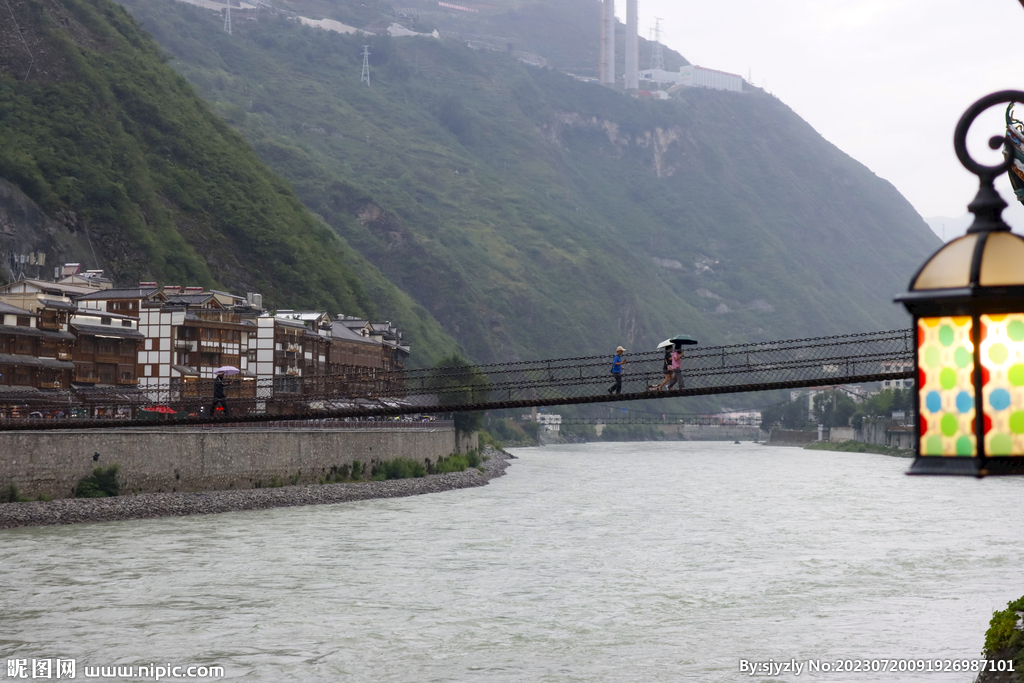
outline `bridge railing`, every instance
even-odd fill
[[[171,381],[134,388],[118,387],[92,388],[84,392],[25,392],[13,395],[0,386],[0,429],[124,426],[128,424],[239,422],[381,416],[476,410],[740,392],[803,386],[829,385],[910,376],[913,363],[913,335],[911,329],[714,347],[685,347],[682,362],[682,386],[660,393],[653,389],[664,377],[661,351],[627,354],[621,395],[612,396],[611,356],[607,355],[390,372],[352,371],[339,374],[234,380],[227,391],[228,414],[213,410],[212,385]]]

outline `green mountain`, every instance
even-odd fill
[[[756,89],[741,93],[688,89],[669,101],[638,99],[567,76],[562,70],[586,75],[596,59],[596,4],[590,0],[529,3],[493,0],[470,17],[427,9],[405,14],[377,0],[296,0],[271,11],[232,11],[232,34],[224,32],[224,14],[169,0],[125,0],[131,16],[101,0],[23,0],[13,6],[18,27],[0,24],[0,176],[23,192],[61,230],[76,235],[121,282],[143,277],[263,292],[274,305],[307,306],[387,317],[409,332],[420,363],[439,358],[458,344],[478,362],[600,353],[621,343],[633,350],[646,350],[673,333],[689,333],[709,343],[811,336],[906,326],[907,318],[890,300],[939,241],[892,186],[824,140],[783,103]],[[439,30],[444,39],[346,35],[301,25],[296,14],[380,31],[397,17],[416,31]],[[515,57],[524,51],[542,56],[551,68],[528,67]],[[369,45],[370,85],[361,82],[363,45]],[[673,52],[665,57],[670,68],[686,62]]]
[[[507,51],[470,49],[457,40],[346,35],[302,25],[288,12],[233,12],[233,33],[224,33],[222,14],[166,0],[125,0],[125,4],[171,56],[176,67],[225,118],[240,130],[270,167],[292,182],[299,197],[353,247],[439,320],[477,361],[594,353],[622,344],[642,350],[679,331],[713,343],[819,335],[905,326],[907,317],[890,301],[939,242],[896,189],[830,144],[779,100],[756,89],[740,94],[689,88],[670,101],[639,100],[549,69],[526,66]],[[413,18],[421,31],[439,27],[445,35],[508,36],[557,67],[576,68],[595,55],[596,36],[557,41],[554,26],[597,24],[594,2],[565,0],[535,5],[511,4],[446,22],[437,11]],[[306,17],[335,19],[378,30],[394,18],[377,5],[342,1],[281,5]],[[361,82],[363,45],[369,45],[370,85]]]
[[[426,363],[456,346],[436,321],[301,204],[289,184],[268,170],[242,137],[215,114],[186,81],[165,64],[167,57],[122,7],[104,1],[28,0],[11,5],[11,14],[0,23],[0,182],[0,218],[14,226],[1,236],[6,251],[48,253],[52,256],[76,256],[108,271],[123,284],[152,279],[264,293],[269,306],[308,307],[395,319],[419,345],[417,362]]]

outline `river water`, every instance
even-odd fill
[[[519,450],[507,474],[485,487],[419,497],[202,516],[0,531],[0,659],[74,658],[81,679],[87,666],[150,664],[224,666],[227,679],[259,681],[376,681],[599,682],[786,680],[873,681],[972,681],[970,673],[819,674],[770,678],[740,673],[740,661],[888,658],[977,659],[991,613],[1024,594],[1024,563],[1020,559],[1022,479],[913,478],[902,475],[910,461],[872,454],[841,454],[728,443],[643,443],[560,446]]]

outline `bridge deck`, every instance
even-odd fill
[[[661,351],[627,354],[621,396],[607,393],[612,383],[610,356],[595,356],[405,371],[397,373],[369,372],[248,382],[249,396],[228,397],[231,417],[208,417],[203,409],[211,400],[210,395],[188,395],[188,386],[169,383],[129,395],[122,389],[97,394],[88,406],[61,395],[47,405],[27,407],[45,415],[56,410],[66,413],[88,410],[95,412],[98,404],[111,415],[129,416],[123,419],[77,417],[73,419],[8,418],[0,422],[0,430],[101,428],[155,425],[140,408],[156,403],[176,412],[161,416],[163,424],[196,424],[276,421],[285,416],[291,419],[384,417],[412,414],[628,401],[869,382],[913,377],[913,334],[912,329],[828,337],[712,347],[686,347],[682,370],[684,388],[660,392],[649,389],[663,379]]]

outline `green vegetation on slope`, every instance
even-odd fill
[[[387,316],[405,329],[413,341],[423,345],[425,363],[455,346],[426,311],[399,292],[343,240],[303,207],[288,183],[268,171],[243,138],[211,112],[186,81],[163,63],[166,58],[122,7],[100,0],[28,0],[17,5],[17,28],[25,39],[24,51],[34,57],[30,64],[12,48],[0,53],[0,176],[14,183],[48,213],[67,216],[73,230],[83,230],[103,246],[105,265],[121,283],[149,279],[262,292],[270,306],[311,307],[350,314]],[[1,45],[22,47],[11,35],[16,27],[7,23]]]
[[[673,102],[638,100],[546,70],[526,67],[503,53],[474,51],[452,41],[338,35],[265,13],[235,19],[234,36],[224,34],[217,14],[194,7],[146,0],[127,0],[126,5],[178,61],[174,64],[250,141],[266,163],[291,181],[302,201],[447,328],[477,361],[594,353],[621,344],[643,351],[672,333],[690,332],[706,343],[794,337],[900,327],[908,321],[890,299],[938,242],[893,187],[825,141],[778,100],[758,91],[741,94],[692,89]],[[359,83],[362,45],[370,44],[371,87]]]

